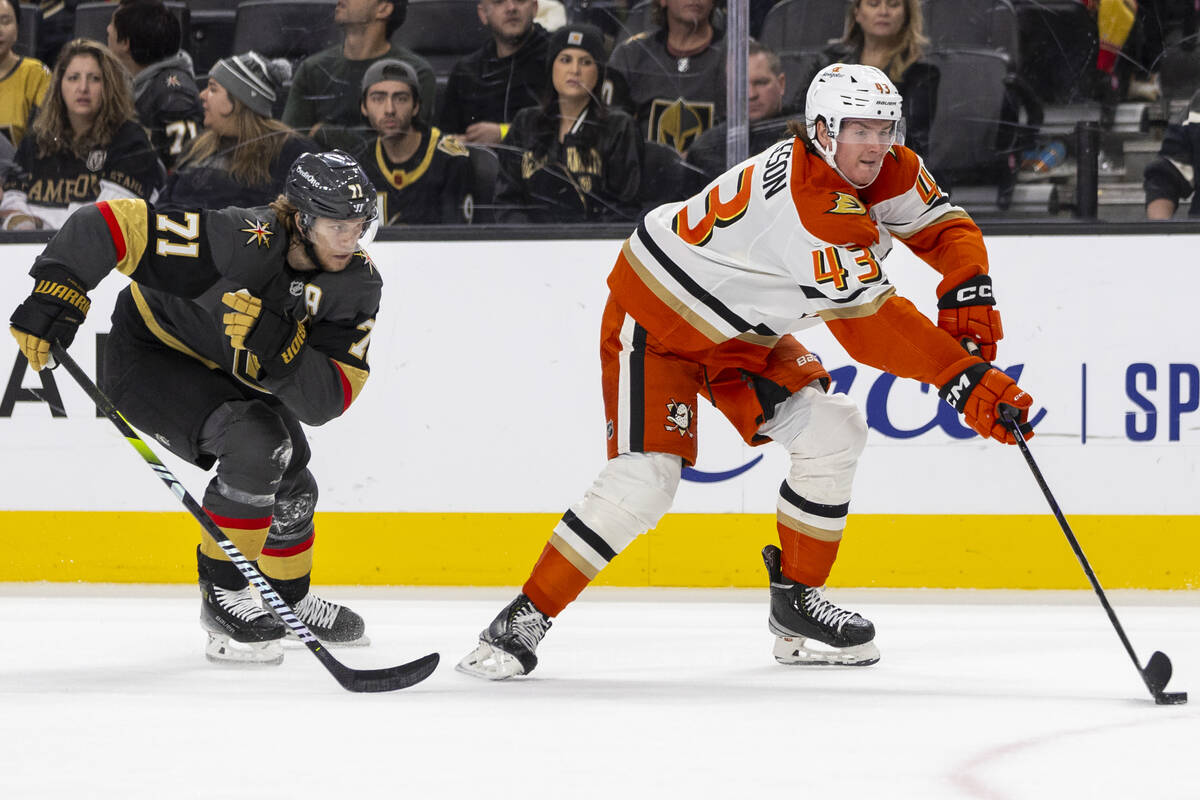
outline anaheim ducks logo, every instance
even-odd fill
[[[834,206],[826,212],[834,214],[859,215],[865,215],[867,212],[866,208],[858,198],[850,194],[838,191],[840,192],[834,192]]]
[[[683,154],[699,135],[712,126],[715,114],[715,108],[713,103],[688,102],[683,98],[672,100],[657,98],[653,100],[650,112],[648,139],[668,145]]]
[[[689,437],[694,438],[694,434],[691,429],[694,422],[694,411],[687,403],[677,403],[672,399],[666,406],[667,410],[667,423],[664,427],[668,431],[677,431],[681,437]]]

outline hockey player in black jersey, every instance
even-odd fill
[[[291,167],[284,194],[268,206],[207,211],[160,210],[139,199],[122,199],[86,206],[70,217],[33,265],[34,291],[11,315],[11,331],[35,371],[47,366],[50,341],[69,346],[89,307],[87,295],[114,268],[132,280],[117,299],[105,354],[102,387],[129,422],[201,469],[217,468],[203,496],[204,509],[325,643],[366,644],[361,616],[310,591],[317,484],[307,465],[311,454],[300,424],[322,425],[347,411],[368,378],[367,353],[383,281],[363,249],[376,223],[376,198],[361,167],[342,151],[302,155]],[[244,578],[212,540],[205,536],[197,550],[202,626],[208,632],[207,657],[214,661],[280,663],[285,627],[261,607]]]

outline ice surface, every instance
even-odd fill
[[[390,666],[437,649],[444,663],[424,684],[388,695],[353,695],[341,689],[304,648],[290,649],[280,668],[222,668],[205,662],[193,587],[0,584],[0,798],[256,798],[923,798],[1194,798],[1200,796],[1200,696],[1186,706],[1155,706],[1091,592],[1058,593],[830,590],[830,598],[874,619],[882,661],[868,668],[782,667],[771,660],[764,591],[591,589],[558,619],[540,649],[541,666],[526,679],[491,684],[456,673],[452,667],[515,590],[344,588],[323,593],[364,613],[373,646],[334,653],[351,667]],[[1176,665],[1169,690],[1200,692],[1200,597],[1195,593],[1112,592],[1111,599],[1142,660],[1161,648]]]

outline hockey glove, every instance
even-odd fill
[[[10,331],[16,340],[21,351],[35,371],[40,371],[49,362],[51,342],[57,342],[65,348],[71,344],[79,326],[85,319],[90,306],[84,285],[64,270],[51,267],[39,268],[34,289],[30,296],[18,306],[10,318]]]
[[[1007,444],[1016,444],[1016,439],[1003,420],[1002,415],[1008,415],[1018,421],[1023,436],[1027,440],[1033,437],[1032,428],[1027,425],[1029,411],[1032,405],[1032,398],[1003,372],[985,363],[976,363],[965,369],[940,388],[939,395],[963,414],[968,425],[984,438],[992,438]]]
[[[960,342],[966,339],[979,344],[979,354],[984,360],[991,361],[996,358],[997,350],[996,344],[1003,336],[1000,314],[995,308],[991,279],[986,275],[977,275],[944,292],[938,300],[938,326]]]
[[[307,330],[302,323],[263,307],[261,300],[243,289],[236,292],[228,292],[223,295],[221,302],[232,310],[223,316],[224,330],[233,348],[251,351],[257,356],[264,371],[272,377],[283,377],[299,366],[301,352],[307,337]]]

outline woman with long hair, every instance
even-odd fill
[[[6,179],[0,213],[6,230],[58,228],[76,208],[99,201],[123,198],[154,199],[164,180],[164,171],[145,132],[136,121],[127,73],[106,46],[92,40],[77,39],[64,46],[55,67],[46,99],[31,128],[17,149],[14,168]]]
[[[270,203],[281,192],[290,166],[302,153],[318,151],[317,145],[271,116],[279,86],[286,77],[285,64],[266,60],[255,51],[220,59],[210,70],[206,88],[200,93],[205,131],[195,139],[169,180],[160,203],[198,208],[251,207]]]
[[[929,135],[936,108],[936,97],[940,76],[937,66],[922,60],[929,43],[923,32],[923,17],[919,0],[851,0],[847,6],[844,36],[826,48],[815,61],[803,86],[807,87],[812,79],[826,66],[833,63],[853,63],[876,67],[887,74],[904,98],[904,115],[907,126],[905,144],[924,157],[929,157]]]
[[[50,83],[50,72],[42,62],[35,58],[20,55],[13,50],[19,38],[19,5],[16,0],[0,0],[0,132],[7,136],[14,147],[20,144],[35,108],[42,103]]]
[[[541,105],[520,110],[499,149],[500,163],[496,202],[499,222],[577,222],[634,219],[638,213],[637,198],[640,181],[640,138],[632,117],[620,110],[607,108],[601,97],[606,57],[603,34],[592,25],[570,25],[559,29],[551,37],[547,52],[550,79]]]

